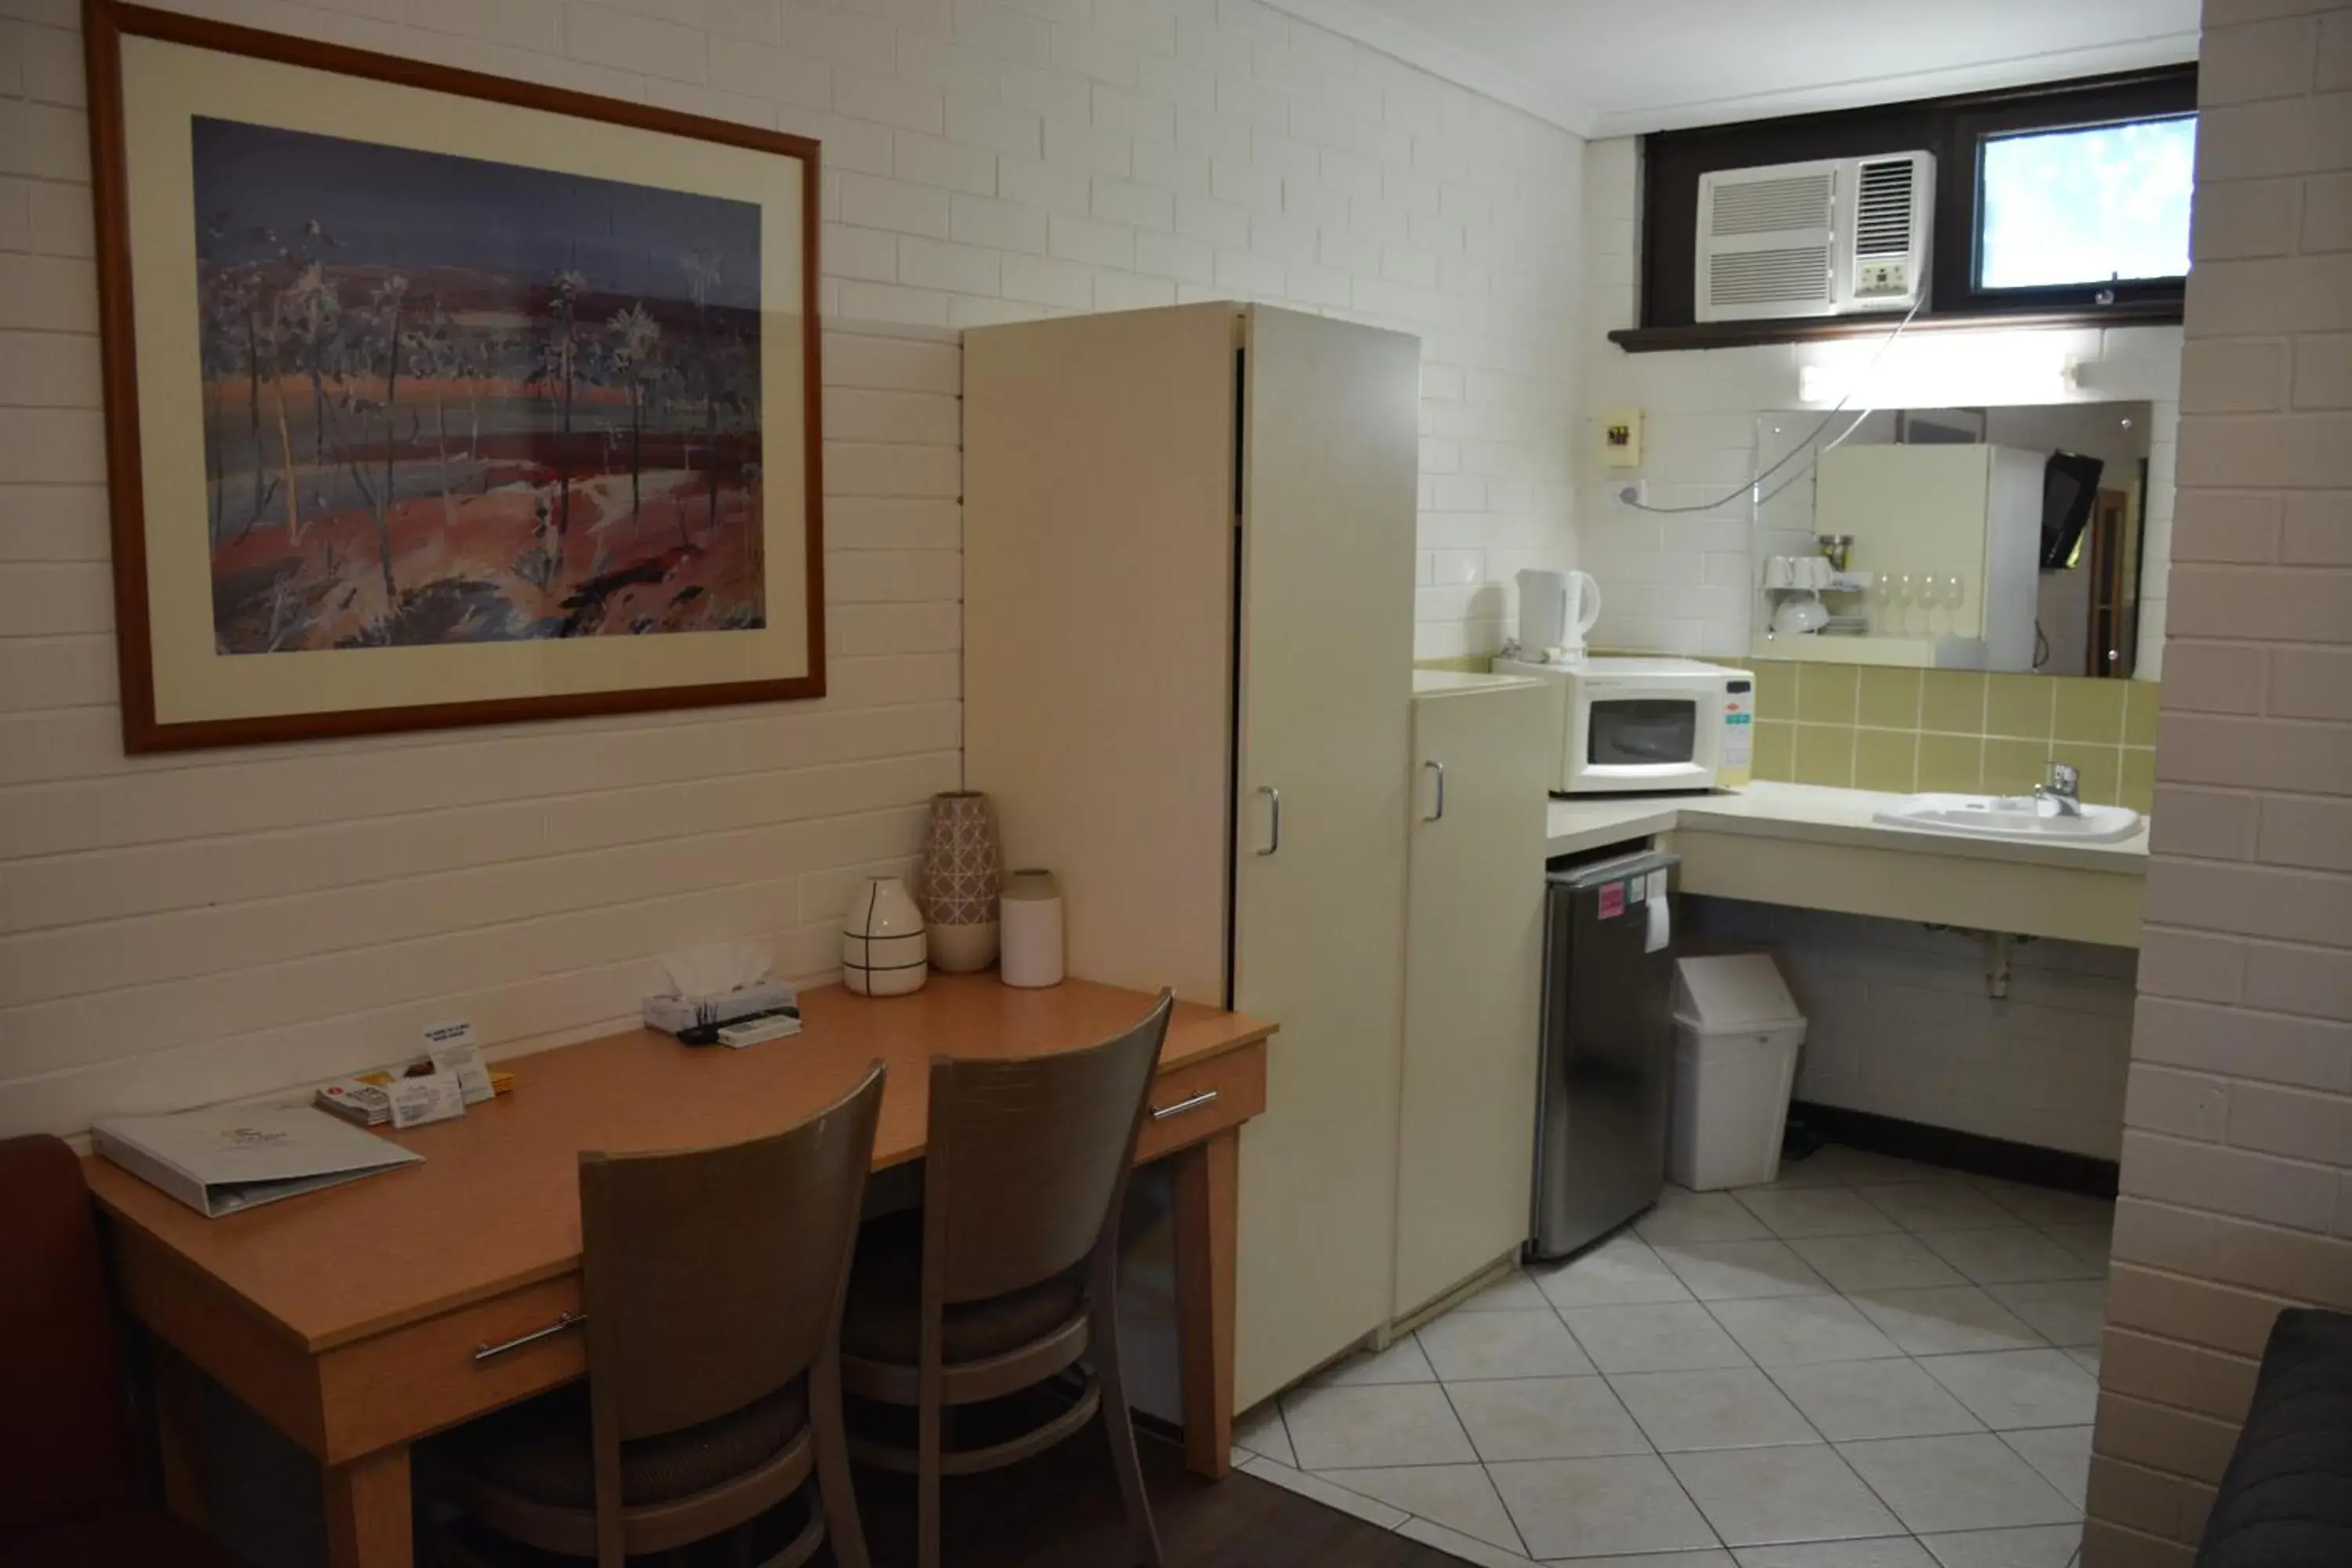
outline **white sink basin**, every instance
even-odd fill
[[[1916,795],[1874,813],[1874,821],[1885,826],[2015,840],[2073,843],[2105,843],[2124,840],[2140,830],[2142,819],[2137,811],[2115,805],[2083,805],[2080,817],[2061,816],[2055,803],[2030,796],[1998,796],[1955,794]]]

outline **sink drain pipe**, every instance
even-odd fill
[[[2035,940],[2009,932],[1957,926],[1935,922],[1921,922],[1925,930],[1973,936],[1982,944],[1984,952],[1984,971],[1988,995],[1996,1000],[2006,1000],[2010,995],[2011,978],[2011,960],[2014,945],[2019,942]]]

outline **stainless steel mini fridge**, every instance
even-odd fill
[[[1671,884],[1678,856],[1643,849],[1548,874],[1541,1057],[1530,1257],[1546,1260],[1574,1253],[1610,1233],[1655,1202],[1664,1182],[1673,1078]]]

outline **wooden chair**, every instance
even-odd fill
[[[643,1154],[583,1153],[579,1160],[587,1380],[475,1422],[448,1438],[443,1459],[453,1498],[491,1531],[531,1546],[622,1568],[625,1554],[666,1552],[746,1526],[817,1478],[807,1522],[768,1568],[804,1563],[829,1536],[841,1568],[867,1568],[842,1425],[839,1348],[845,1291],[872,1152],[885,1071],[878,1062],[853,1092],[802,1124],[773,1136],[715,1149]]]
[[[922,1210],[867,1226],[860,1241],[843,1332],[843,1384],[855,1396],[917,1409],[916,1449],[853,1437],[852,1452],[862,1460],[917,1476],[919,1568],[940,1568],[941,1478],[994,1469],[1039,1453],[1102,1415],[1129,1521],[1133,1563],[1155,1568],[1160,1559],[1129,1414],[1118,1352],[1115,1279],[1121,1205],[1173,1000],[1164,990],[1155,1009],[1132,1030],[1094,1047],[1021,1060],[933,1059]],[[949,1411],[1021,1392],[1070,1367],[1091,1352],[1092,1371],[1076,1403],[1023,1434],[988,1447],[950,1450],[945,1445]]]
[[[0,1201],[7,1205],[0,1240],[0,1561],[15,1568],[87,1568],[133,1563],[144,1568],[236,1568],[241,1560],[140,1497],[131,1405],[94,1214],[79,1158],[57,1137],[29,1136],[0,1142]]]

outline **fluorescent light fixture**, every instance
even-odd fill
[[[1823,344],[1800,371],[1800,400],[1808,406],[1826,408],[1842,403],[1848,409],[1965,406],[2070,402],[2081,395],[2074,342],[2040,333],[1996,333],[1938,339],[1904,340],[1874,367],[1870,365],[1871,342]]]

